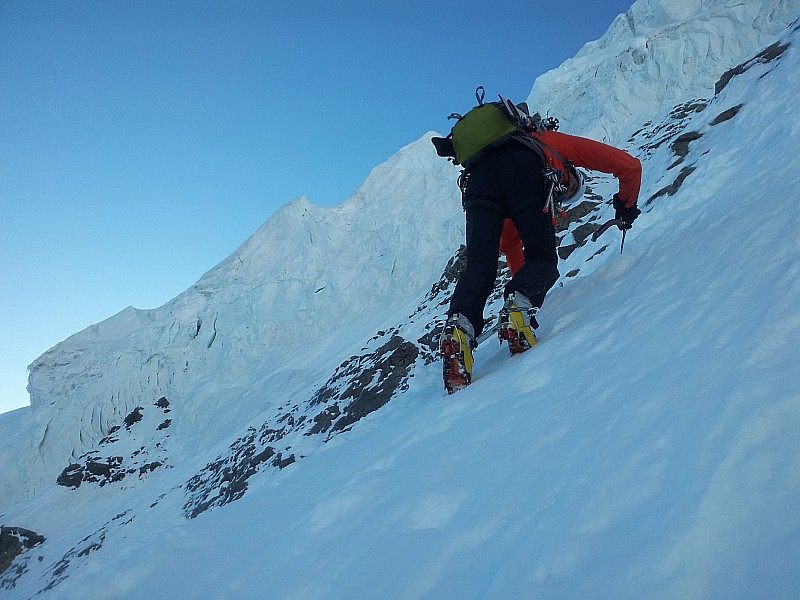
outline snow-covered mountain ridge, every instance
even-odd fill
[[[433,352],[437,318],[441,317],[461,256],[450,257],[463,236],[452,167],[434,157],[426,137],[405,149],[406,171],[380,166],[350,202],[336,209],[318,209],[301,200],[288,206],[192,289],[156,312],[129,310],[65,342],[43,358],[36,384],[44,391],[36,408],[0,418],[4,458],[2,521],[5,536],[30,545],[0,577],[8,597],[140,597],[169,594],[181,597],[418,597],[791,598],[799,592],[792,574],[800,549],[795,505],[800,500],[796,338],[800,328],[793,302],[799,291],[796,191],[800,178],[793,159],[800,144],[797,122],[784,113],[797,94],[798,34],[794,28],[766,55],[760,46],[713,77],[728,84],[704,98],[687,97],[626,131],[627,146],[646,166],[642,216],[620,256],[613,232],[594,245],[585,238],[608,214],[613,182],[595,177],[587,203],[571,208],[571,224],[561,232],[562,280],[544,307],[540,347],[513,361],[491,344],[478,348],[475,385],[454,397],[444,397]],[[274,322],[266,276],[282,276],[322,339],[306,352]],[[420,270],[377,290],[370,303],[371,265],[412,270],[394,255],[393,234],[418,248]],[[317,248],[364,260],[364,273],[352,274],[342,263],[319,273],[304,254]],[[415,216],[394,202],[410,179],[424,195],[441,187],[442,206],[413,205]],[[28,454],[57,464],[32,490],[18,490]],[[338,286],[334,288],[358,311],[357,319],[325,297],[323,285]],[[39,445],[20,450],[7,444],[25,436]],[[383,175],[396,183],[396,191],[381,197]],[[340,315],[319,326],[313,316]],[[382,245],[360,239],[381,233]],[[393,209],[395,222],[381,221]]]
[[[363,316],[368,309],[419,295],[441,271],[441,266],[463,238],[458,190],[453,183],[455,167],[431,154],[428,134],[375,169],[349,201],[335,208],[317,208],[302,198],[283,207],[227,259],[201,278],[196,285],[163,307],[153,310],[129,309],[66,340],[32,363],[29,389],[38,424],[22,453],[28,463],[20,474],[25,482],[16,492],[28,494],[38,489],[39,482],[52,480],[65,455],[77,457],[107,435],[107,431],[147,398],[191,396],[198,385],[221,398],[204,401],[208,412],[237,398],[252,382],[248,380],[254,356],[265,362],[290,362],[292,356],[307,352],[307,341],[329,333]]]
[[[197,385],[219,390],[220,399],[203,403],[210,412],[237,397],[246,386],[254,353],[267,362],[298,352],[298,330],[311,337],[331,332],[347,321],[364,318],[373,306],[414,297],[437,276],[464,234],[453,167],[431,153],[426,135],[377,168],[345,204],[329,209],[314,207],[302,198],[281,209],[241,247],[185,293],[159,309],[142,311],[131,308],[66,340],[31,364],[31,405],[48,408],[37,411],[35,432],[29,437],[20,467],[25,483],[14,487],[18,493],[30,494],[43,481],[51,481],[63,454],[79,457],[140,403],[138,397],[190,396]],[[578,56],[592,58],[592,66],[567,61],[559,71],[567,81],[580,82],[587,72],[600,69],[615,72],[616,57],[629,55],[625,40],[638,43],[646,31],[670,52],[650,57],[660,72],[667,69],[674,54],[690,54],[698,39],[713,38],[720,19],[737,29],[734,38],[755,44],[781,28],[786,14],[800,13],[800,3],[793,0],[740,4],[715,2],[658,3],[638,1],[597,43],[604,51],[590,51],[591,43]],[[728,41],[715,56],[718,71],[689,62],[681,75],[704,91],[712,89],[724,67],[735,66],[742,49]],[[573,107],[598,107],[602,102],[581,102],[552,82],[547,104],[568,118]],[[645,70],[625,79],[641,93],[659,94],[664,83]],[[562,257],[584,239],[591,225],[578,230],[578,239],[565,241]],[[609,97],[603,86],[586,90],[597,99]],[[531,99],[552,74],[537,79]],[[575,122],[579,131],[594,121]],[[365,332],[381,327],[369,324]]]
[[[796,0],[750,0],[743,2],[724,0],[637,0],[627,12],[617,17],[607,32],[598,40],[587,43],[576,56],[566,61],[560,67],[537,78],[528,100],[531,107],[556,114],[568,131],[616,144],[622,143],[631,132],[654,114],[664,114],[676,105],[693,98],[712,98],[714,85],[722,72],[751,57],[754,49],[765,47],[800,15],[800,2]]]

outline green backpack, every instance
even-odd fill
[[[480,85],[476,91],[477,106],[464,115],[453,113],[448,118],[457,120],[448,138],[433,138],[433,142],[439,155],[451,158],[455,164],[460,165],[467,169],[483,157],[489,149],[505,144],[517,135],[533,129],[532,123],[526,112],[527,108],[524,104],[518,107],[501,97],[499,102],[484,103],[485,89]]]
[[[447,138],[435,137],[431,139],[439,156],[448,157],[454,164],[463,166],[462,174],[459,178],[459,188],[465,193],[471,167],[479,161],[491,149],[505,144],[512,140],[517,140],[538,154],[542,162],[547,202],[545,212],[551,211],[554,219],[556,214],[565,215],[559,206],[562,201],[579,199],[585,186],[585,177],[569,160],[565,160],[554,150],[532,135],[546,130],[557,131],[559,124],[557,119],[550,117],[544,119],[537,113],[530,117],[526,103],[516,105],[500,96],[500,101],[484,103],[485,89],[480,85],[476,90],[478,105],[464,115],[453,113],[447,118],[457,120]],[[562,163],[564,171],[549,167],[545,149]]]
[[[518,132],[518,127],[512,122],[498,103],[487,103],[473,109],[455,123],[452,129],[452,137],[454,153],[458,164],[468,167],[476,162],[485,154],[488,149],[505,144]]]

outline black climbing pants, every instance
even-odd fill
[[[535,152],[513,141],[493,150],[472,167],[465,195],[467,256],[466,266],[460,275],[447,314],[459,313],[467,317],[478,335],[484,327],[483,309],[495,283],[499,253],[499,244],[504,218],[511,218],[523,242],[525,263],[506,286],[505,295],[518,291],[527,296],[535,307],[541,306],[547,292],[558,279],[555,231],[550,215],[543,212],[546,197],[542,172],[542,161]]]

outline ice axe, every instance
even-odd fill
[[[601,235],[611,227],[616,226],[622,231],[622,238],[620,250],[620,254],[623,251],[626,233],[632,226],[622,219],[615,218],[606,222],[597,229],[592,235],[592,241],[596,242]]]

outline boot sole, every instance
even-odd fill
[[[498,329],[498,337],[501,343],[506,340],[509,345],[509,351],[512,356],[524,352],[528,350],[537,344],[537,340],[531,328],[524,323],[522,314],[518,311],[509,312],[508,320],[503,322]]]
[[[471,376],[464,364],[464,356],[459,341],[452,338],[447,338],[442,340],[440,348],[440,353],[443,359],[443,377],[445,389],[447,390],[448,394],[452,394],[467,387],[471,382]]]

